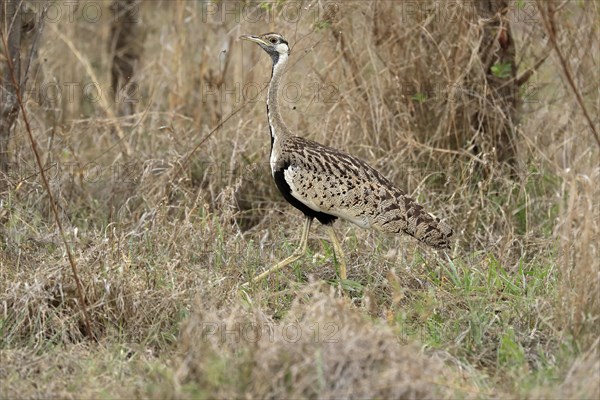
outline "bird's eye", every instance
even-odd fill
[[[277,38],[272,37],[272,38],[269,39],[270,43],[275,44],[277,43]]]

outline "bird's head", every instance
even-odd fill
[[[256,36],[252,35],[244,35],[240,36],[240,39],[250,41],[256,43],[264,50],[269,54],[276,64],[281,55],[289,56],[290,50],[288,43],[283,36],[277,33],[266,33],[261,35]]]

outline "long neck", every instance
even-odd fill
[[[278,96],[279,85],[282,80],[286,63],[287,63],[288,58],[287,54],[283,54],[273,60],[272,72],[271,79],[267,96],[267,112],[271,136],[271,143],[286,136],[290,136],[291,132],[283,121],[280,111]]]

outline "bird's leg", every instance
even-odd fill
[[[334,253],[340,266],[340,280],[347,280],[347,275],[346,264],[344,254],[341,246],[338,240],[334,230],[332,224],[326,224],[325,227],[334,247]]]
[[[242,287],[248,287],[251,282],[256,282],[260,281],[265,278],[272,273],[277,271],[281,269],[302,257],[306,251],[309,232],[312,222],[312,217],[305,216],[305,219],[301,237],[299,246],[295,250],[292,255],[276,264],[272,267],[253,278],[249,281],[243,284]]]

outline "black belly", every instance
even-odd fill
[[[292,196],[290,187],[284,177],[285,167],[274,172],[274,179],[277,187],[287,201],[293,206],[303,212],[306,216],[315,218],[323,224],[332,224],[337,218],[336,216],[313,210]]]

